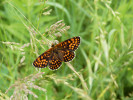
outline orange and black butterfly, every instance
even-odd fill
[[[80,37],[74,37],[72,38],[71,38],[60,43],[54,46],[53,46],[38,57],[33,63],[34,66],[38,68],[43,68],[47,67],[48,64],[50,66],[48,67],[52,70],[58,69],[61,65],[63,61],[66,62],[70,61],[75,57],[74,52],[78,47],[80,43]]]

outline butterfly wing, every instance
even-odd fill
[[[58,50],[58,55],[59,59],[65,62],[71,61],[75,56],[74,52],[73,51],[65,50]]]
[[[62,62],[58,57],[57,54],[54,53],[50,58],[49,63],[49,67],[51,70],[55,70],[59,68],[61,66]]]
[[[43,68],[47,67],[48,63],[49,63],[49,59],[51,55],[50,48],[49,50],[40,55],[33,63],[34,66],[39,68]]]
[[[78,47],[80,43],[80,37],[73,37],[73,38],[66,40],[56,45],[55,47],[61,49],[59,50],[63,49],[61,50],[66,50],[75,51]]]
[[[66,50],[64,56],[63,55],[64,62],[67,62],[72,60],[75,56],[73,51]]]

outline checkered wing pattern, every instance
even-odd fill
[[[65,62],[71,61],[75,56],[73,51],[65,50],[59,50],[58,56],[59,58],[60,59]]]
[[[45,52],[38,57],[33,63],[34,66],[39,68],[43,68],[47,67],[47,66],[49,62],[49,58],[51,54],[51,52],[49,51],[47,51]]]
[[[55,46],[56,47],[61,47],[59,49],[63,48],[61,49],[66,50],[75,51],[78,47],[80,43],[80,37],[73,37],[73,38],[66,40],[65,41],[60,43]]]
[[[55,54],[50,58],[49,63],[49,67],[51,70],[55,70],[59,68],[61,66],[62,62],[56,55],[55,57]]]
[[[67,62],[72,60],[75,56],[73,51],[70,51],[66,50],[64,56],[63,55],[64,62]]]

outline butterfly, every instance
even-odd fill
[[[34,66],[38,68],[44,68],[48,66],[49,64],[49,68],[52,70],[55,70],[59,68],[64,60],[64,62],[68,62],[72,60],[75,56],[74,51],[79,47],[80,43],[80,37],[78,36],[79,37],[74,37],[64,41],[54,46],[54,45],[49,49],[43,53],[38,57],[37,58],[33,63]]]

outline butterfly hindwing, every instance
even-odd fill
[[[59,50],[58,56],[59,58],[60,59],[65,62],[71,61],[75,56],[74,52],[73,51],[65,50]]]
[[[63,55],[64,62],[67,62],[72,60],[75,56],[73,51],[70,51],[66,50],[64,56]]]
[[[49,63],[49,67],[52,71],[53,70],[57,69],[61,66],[62,62],[56,55],[55,57],[55,53],[52,57],[50,57]]]

